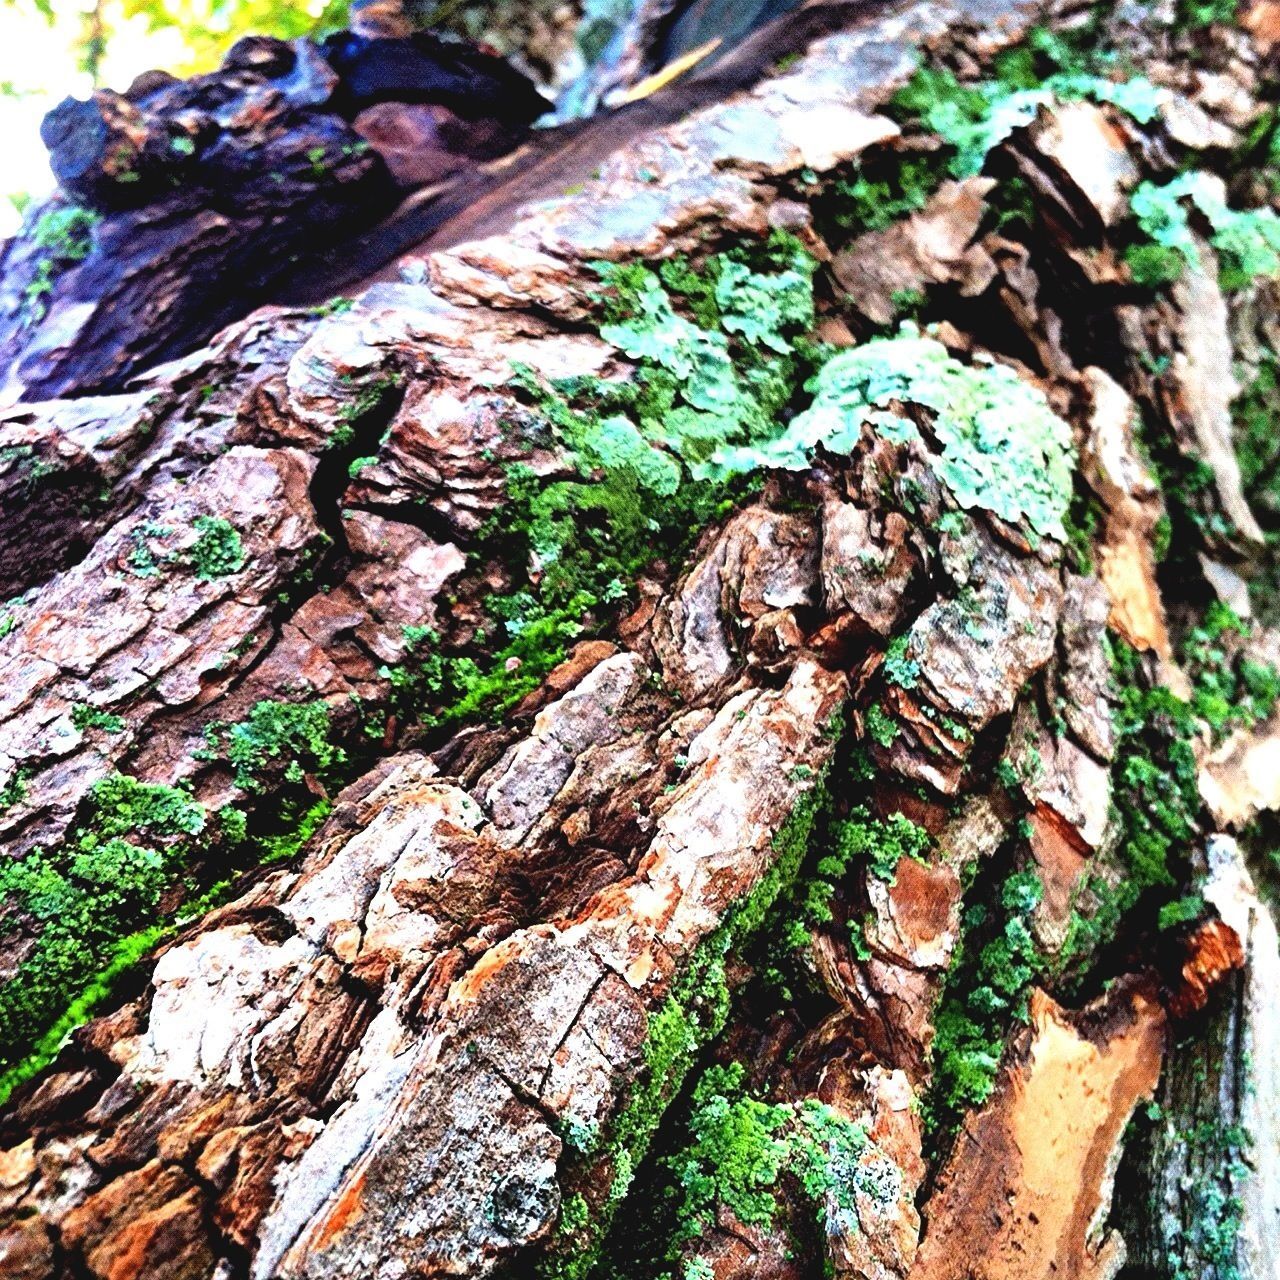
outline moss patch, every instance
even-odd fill
[[[29,941],[13,940],[26,952],[0,993],[0,1069],[13,1070],[37,1041],[70,1017],[73,999],[90,1000],[94,974],[123,965],[122,955],[135,951],[126,942],[141,922],[155,919],[163,896],[193,845],[207,837],[207,813],[187,791],[114,774],[94,785],[84,819],[58,851],[37,850],[0,868],[0,896],[12,903],[33,922]]]
[[[559,1280],[577,1280],[590,1274],[598,1260],[603,1239],[662,1118],[704,1048],[720,1034],[729,1015],[732,995],[725,967],[729,957],[738,954],[758,934],[769,912],[788,886],[793,883],[804,860],[817,816],[828,800],[821,778],[802,796],[774,840],[775,861],[752,892],[731,909],[718,929],[701,944],[659,1009],[650,1015],[643,1073],[601,1141],[588,1143],[593,1167],[613,1169],[610,1189],[588,1223],[576,1232],[563,1236],[559,1248],[543,1260],[539,1274]]]
[[[933,1083],[925,1112],[927,1132],[936,1144],[952,1132],[967,1109],[985,1103],[992,1091],[1011,1026],[1026,1019],[1029,987],[1048,967],[1031,933],[1032,916],[1043,897],[1043,886],[1034,871],[1016,871],[996,887],[990,907],[981,897],[964,907],[961,940],[953,956],[935,1018],[935,1037],[932,1048]]]

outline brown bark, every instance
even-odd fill
[[[100,784],[118,774],[171,788],[206,815],[152,913],[170,932],[0,1111],[0,1271],[24,1278],[201,1280],[611,1274],[884,1280],[1118,1275],[1274,1275],[1280,1141],[1265,1099],[1277,1076],[1276,943],[1264,850],[1274,807],[1275,707],[1214,734],[1181,705],[1204,678],[1186,648],[1213,592],[1239,606],[1269,529],[1232,446],[1233,357],[1264,342],[1279,285],[1264,277],[1225,291],[1201,220],[1179,285],[1145,291],[1126,262],[1132,191],[1188,150],[1219,164],[1272,107],[1264,18],[1192,35],[1110,14],[1160,103],[1145,123],[1106,101],[1044,100],[994,146],[983,177],[949,175],[887,227],[849,229],[835,213],[852,180],[937,151],[940,141],[891,103],[923,56],[972,82],[1039,25],[1062,37],[1080,17],[1069,5],[987,0],[980,4],[813,5],[633,108],[545,136],[482,172],[391,209],[394,175],[422,181],[457,104],[399,98],[390,115],[330,108],[346,74],[311,50],[245,43],[217,76],[67,110],[57,139],[107,138],[63,184],[103,207],[91,255],[58,279],[39,327],[5,331],[16,403],[0,420],[0,595],[21,595],[0,631],[0,838],[15,866],[92,854]],[[705,277],[785,229],[819,262],[815,332],[835,350],[866,349],[916,292],[934,339],[969,372],[993,366],[1072,433],[1078,465],[1070,530],[1048,531],[981,483],[1025,422],[998,421],[975,483],[958,465],[937,393],[911,385],[848,436],[729,494],[679,558],[651,558],[613,600],[589,603],[563,660],[500,717],[456,722],[425,674],[429,660],[480,664],[499,651],[491,600],[539,587],[556,562],[537,545],[517,564],[495,531],[529,485],[575,484],[607,496],[609,475],[529,384],[658,386],[658,367],[601,330],[599,264],[684,260]],[[159,197],[175,120],[208,94],[251,114],[251,200],[273,147],[295,166],[265,205],[227,215],[203,185]],[[345,309],[251,308],[267,284],[318,287],[276,260],[284,241],[331,253],[313,227],[351,239],[349,270],[380,275]],[[17,990],[50,924],[26,887],[1,909],[0,991]],[[320,709],[329,738],[252,758],[236,753],[259,708]],[[283,862],[257,867],[213,819],[234,808],[255,838],[285,837],[311,803],[333,800],[330,814]],[[1126,904],[1127,848],[1181,804],[1166,877]],[[957,1011],[982,1021],[988,1089],[965,1092],[948,1054]],[[1226,661],[1273,662],[1280,646],[1262,622],[1217,636]],[[322,179],[296,164],[320,138],[370,138]],[[2,291],[13,301],[34,272],[32,242],[10,248]],[[226,308],[195,270],[209,242],[227,273]],[[706,1103],[697,1083],[736,1068],[742,1095]],[[742,1119],[733,1149],[704,1157],[724,1109]],[[173,833],[128,831],[152,863],[173,855]],[[751,1119],[766,1133],[747,1154],[771,1174],[735,1184]],[[212,570],[201,540],[215,526],[235,533]],[[1225,1148],[1187,1135],[1214,1122],[1240,1127]],[[1171,511],[1184,546],[1162,567],[1160,536]],[[678,1218],[710,1181],[696,1230]],[[59,328],[78,303],[92,318],[69,337]],[[140,181],[120,186],[124,143]],[[191,904],[230,877],[216,907]],[[798,387],[779,420],[813,400]]]

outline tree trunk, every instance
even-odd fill
[[[1273,915],[1280,835],[1276,302],[1280,294],[1276,7],[899,3],[810,4],[776,20],[769,6],[639,6],[625,58],[589,84],[638,89],[634,104],[529,138],[497,108],[397,84],[396,128],[361,132],[339,212],[316,198],[306,160],[317,127],[339,137],[366,108],[348,54],[247,43],[213,77],[61,111],[65,193],[6,252],[8,407],[0,419],[0,915],[0,1272],[23,1280],[490,1276],[928,1280],[1116,1276],[1259,1280],[1280,1274],[1280,963]],[[217,184],[119,193],[118,136],[151,183],[197,103],[235,102],[201,118],[196,161],[242,149],[236,235],[218,239],[216,279],[201,269]],[[400,180],[442,136],[406,135],[437,111],[512,128],[486,159],[456,147],[437,181]],[[657,81],[643,78],[717,23],[735,36]],[[275,185],[268,152],[299,162]]]

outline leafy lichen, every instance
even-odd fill
[[[414,704],[428,729],[485,713],[500,714],[524,697],[565,654],[570,644],[615,611],[645,567],[657,560],[676,562],[705,526],[728,508],[730,484],[705,476],[699,468],[721,444],[767,436],[810,367],[801,352],[804,332],[813,324],[812,259],[792,237],[776,234],[768,240],[712,255],[696,269],[682,258],[652,268],[640,263],[600,265],[602,335],[637,365],[637,376],[623,381],[583,378],[547,383],[532,369],[517,367],[515,383],[565,456],[569,476],[544,477],[522,463],[507,467],[507,501],[482,532],[485,545],[502,558],[512,581],[509,588],[488,598],[488,654],[442,652],[436,637],[419,637],[401,666],[386,669],[402,704]]]
[[[1235,288],[1259,276],[1275,276],[1280,270],[1280,218],[1272,209],[1237,210],[1228,206],[1221,181],[1202,171],[1192,170],[1161,184],[1144,181],[1131,196],[1131,209],[1145,240],[1127,250],[1126,256],[1136,281],[1153,286],[1179,278],[1186,266],[1198,267],[1200,260],[1188,205],[1202,216],[1210,228],[1209,241],[1220,255],[1224,288]]]
[[[1025,521],[1037,534],[1061,540],[1065,537],[1064,521],[1072,496],[1074,449],[1070,426],[1053,412],[1043,394],[1008,367],[991,360],[965,364],[951,356],[944,346],[907,322],[894,337],[878,338],[837,354],[823,366],[812,384],[815,394],[811,408],[795,416],[782,432],[764,444],[719,450],[707,470],[715,474],[745,473],[759,467],[804,470],[819,447],[835,454],[852,452],[868,429],[896,442],[921,438],[918,426],[898,410],[900,405],[912,405],[930,411],[929,431],[941,450],[933,467],[962,509],[981,508],[1014,525]]]
[[[949,70],[923,66],[894,99],[893,106],[898,116],[919,122],[939,136],[951,150],[950,169],[953,176],[964,179],[982,171],[989,153],[1015,131],[1032,123],[1040,109],[1057,101],[1088,99],[1112,104],[1141,123],[1148,123],[1158,115],[1159,93],[1145,78],[1114,80],[1082,70],[1078,59],[1071,58],[1072,66],[1042,77],[1026,72],[1020,62],[1009,63],[1019,74],[965,85]]]

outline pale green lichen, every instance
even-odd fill
[[[1112,104],[1140,123],[1150,123],[1159,113],[1159,90],[1143,77],[1117,81],[1080,71],[1063,71],[1049,76],[1034,86],[1012,87],[999,79],[964,85],[948,70],[923,67],[894,100],[894,106],[917,118],[954,150],[949,169],[955,177],[969,177],[981,172],[989,153],[1018,129],[1031,125],[1040,109],[1058,102],[1088,99]]]
[[[812,407],[796,416],[779,436],[764,444],[719,450],[705,470],[722,475],[762,468],[805,470],[818,447],[836,455],[853,451],[868,428],[896,443],[920,437],[918,427],[896,407],[913,404],[931,412],[930,433],[942,450],[933,467],[962,509],[981,508],[1011,524],[1027,523],[1036,534],[1061,540],[1066,536],[1063,522],[1071,499],[1074,451],[1070,426],[1053,412],[1044,395],[1010,368],[990,360],[966,364],[952,357],[942,344],[906,322],[896,336],[876,339],[837,354],[822,368],[812,384],[816,393]]]
[[[1131,209],[1147,242],[1131,248],[1126,256],[1139,283],[1158,284],[1178,277],[1186,264],[1196,268],[1201,260],[1191,222],[1191,208],[1197,211],[1210,226],[1209,241],[1221,256],[1225,287],[1236,287],[1258,277],[1280,274],[1280,218],[1271,209],[1237,210],[1227,205],[1221,180],[1201,171],[1186,172],[1165,183],[1142,182],[1131,198]]]

